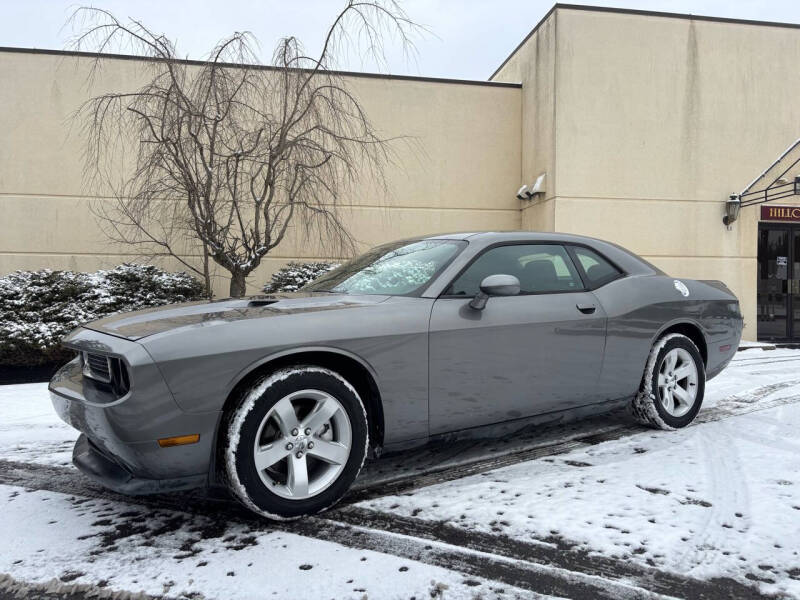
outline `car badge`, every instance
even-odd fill
[[[675,289],[679,291],[684,297],[688,297],[690,294],[688,287],[682,282],[678,280],[674,280],[674,285]]]

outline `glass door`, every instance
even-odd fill
[[[791,267],[789,275],[789,305],[792,317],[790,325],[789,337],[793,341],[800,341],[800,227],[794,226],[791,230]]]
[[[790,246],[790,233],[797,237],[797,232],[792,232],[789,226],[773,224],[759,224],[758,258],[757,309],[757,335],[759,340],[790,340],[792,322],[789,318],[790,288],[793,282],[790,277],[790,269],[794,266],[791,262],[790,251],[798,238],[794,236]],[[800,257],[800,252],[794,252],[795,256]],[[800,321],[796,330],[800,333]],[[800,268],[794,270],[800,275]],[[800,300],[796,304],[800,309]]]

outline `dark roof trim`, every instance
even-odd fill
[[[485,81],[400,75],[345,71],[328,71],[328,73],[349,77],[428,82],[436,83],[515,88],[520,88],[522,84],[514,83]],[[81,57],[126,60],[157,61],[162,59],[123,54],[101,53],[31,48],[0,47],[0,53],[18,53]],[[278,68],[268,65],[247,65],[231,63],[228,66],[253,68],[260,70],[275,70]],[[199,60],[178,59],[178,62],[190,65],[196,65],[200,66],[207,63]]]
[[[734,24],[753,25],[786,28],[800,29],[800,24],[796,23],[780,22],[718,17],[680,13],[611,7],[593,6],[556,3],[508,56],[489,78],[490,81],[508,62],[516,53],[537,31],[544,22],[558,9],[592,12],[613,13],[657,17],[661,17]]]

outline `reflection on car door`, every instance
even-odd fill
[[[470,298],[454,297],[452,293],[436,300],[432,310],[429,334],[429,425],[431,435],[586,405],[600,400],[596,387],[602,364],[605,339],[606,318],[602,307],[591,292],[584,290],[570,261],[570,267],[578,283],[553,282],[551,268],[543,264],[542,255],[551,261],[562,261],[563,248],[542,254],[538,248],[533,251],[529,245],[527,249],[516,248],[481,265],[477,259],[469,269],[478,270],[460,292],[469,291],[489,271],[505,272],[519,277],[524,295],[509,297],[492,297],[481,312],[469,306]],[[564,292],[533,293],[526,289],[526,277],[549,287],[567,286]],[[571,261],[563,252],[563,260]]]

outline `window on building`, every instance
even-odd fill
[[[585,247],[575,246],[573,249],[586,275],[588,282],[592,288],[601,286],[615,279],[621,275],[620,271],[605,259],[593,251]]]
[[[513,275],[519,279],[522,294],[531,293],[562,292],[577,291],[583,289],[583,285],[575,267],[565,248],[559,245],[531,244],[520,244],[495,247],[483,253],[453,282],[448,291],[448,295],[473,296],[479,292],[481,282],[489,275],[500,274]]]

